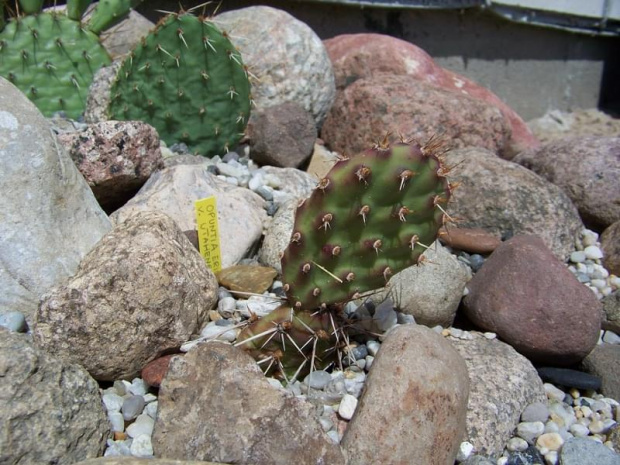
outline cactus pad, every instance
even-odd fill
[[[155,127],[166,143],[184,142],[193,150],[205,156],[220,154],[235,146],[241,138],[250,114],[250,83],[239,52],[222,32],[207,18],[181,13],[166,16],[124,62],[112,87],[112,99],[109,109],[109,116],[114,119],[127,120],[142,120]]]
[[[48,117],[57,111],[63,110],[71,118],[76,119],[83,113],[89,87],[92,81],[94,73],[102,66],[109,64],[111,60],[95,34],[83,28],[78,21],[74,21],[60,13],[49,12],[15,18],[9,21],[0,35],[0,74],[15,85],[34,102],[43,114]]]
[[[282,278],[289,302],[294,308],[314,309],[353,299],[361,293],[383,287],[392,275],[405,268],[418,263],[425,248],[434,242],[445,219],[442,205],[450,199],[450,185],[446,178],[447,170],[432,144],[424,148],[415,143],[398,143],[390,146],[384,143],[351,158],[340,160],[322,180],[310,197],[298,208],[291,240],[282,257]]]
[[[313,369],[323,369],[335,361],[338,354],[337,337],[333,331],[334,321],[330,315],[326,312],[312,314],[307,311],[294,311],[288,306],[280,306],[266,316],[249,326],[239,335],[236,345],[249,352],[261,365],[265,374],[275,374],[290,380],[297,375],[304,374]]]

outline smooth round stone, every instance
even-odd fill
[[[609,277],[609,272],[603,267],[600,265],[596,264],[593,266],[593,270],[590,276],[594,279],[605,279]]]
[[[474,446],[470,442],[464,441],[459,446],[459,450],[458,450],[456,458],[457,462],[463,462],[469,458],[473,452],[474,450]]]
[[[359,397],[364,386],[364,383],[366,379],[366,375],[363,371],[361,372],[355,372],[347,370],[345,373],[344,385],[345,385],[346,392],[356,397]]]
[[[595,376],[579,371],[565,368],[547,367],[542,367],[537,369],[539,375],[543,381],[568,387],[572,387],[583,390],[599,390],[601,387],[601,379]]]
[[[0,314],[0,326],[5,328],[13,332],[25,332],[27,327],[25,318],[24,314],[18,311],[8,311]]]
[[[133,438],[132,442],[130,447],[131,455],[137,457],[153,457],[153,448],[150,435],[143,434]]]
[[[376,356],[378,352],[381,345],[379,342],[372,340],[366,342],[366,346],[369,354],[373,356]]]
[[[570,254],[570,261],[573,263],[581,263],[585,262],[586,258],[586,255],[584,251],[575,251]]]
[[[135,395],[126,398],[125,399],[122,405],[121,410],[123,417],[126,421],[130,421],[136,418],[143,411],[145,406],[145,402],[143,396]]]
[[[369,354],[368,350],[365,344],[360,345],[353,348],[352,349],[350,353],[356,360],[363,359]]]
[[[256,172],[251,178],[248,183],[248,188],[253,191],[255,191],[264,184],[263,176],[261,172]]]
[[[397,312],[397,323],[402,325],[409,324],[416,324],[414,315],[406,314],[399,312]]]
[[[110,422],[112,432],[123,432],[124,430],[125,422],[123,416],[120,412],[116,411],[108,412],[108,418]]]
[[[366,366],[366,362],[365,358],[361,359],[356,360],[355,365],[356,366],[361,370],[365,370]]]
[[[349,394],[345,394],[341,401],[338,409],[338,413],[343,419],[348,420],[352,418],[358,403],[357,398]]]
[[[540,450],[546,450],[545,454],[549,451],[556,451],[560,449],[564,442],[564,440],[559,433],[544,433],[536,439],[536,447]]]
[[[594,260],[603,258],[603,254],[599,247],[598,247],[594,245],[590,245],[584,249],[584,252],[587,259],[589,259]]]
[[[368,371],[370,370],[374,361],[374,357],[370,355],[368,355],[365,359],[365,370]]]
[[[560,431],[560,427],[559,426],[555,421],[551,420],[545,424],[544,434],[545,433],[559,432]]]
[[[521,422],[546,422],[549,416],[549,410],[546,404],[547,403],[537,402],[528,405],[524,410],[521,415]]]
[[[517,437],[512,437],[508,442],[506,447],[509,451],[513,452],[518,451],[523,451],[527,449],[528,447],[528,443],[523,438]]]
[[[107,392],[102,397],[103,404],[106,408],[107,412],[116,411],[120,411],[124,401],[123,397],[119,396],[118,394]]]
[[[607,283],[605,279],[591,279],[590,284],[596,288],[600,290],[604,289],[607,287]]]
[[[592,421],[589,425],[589,429],[591,433],[596,434],[604,434],[608,432],[616,423],[614,420],[608,419],[606,420],[596,420]]]
[[[126,429],[128,436],[132,438],[136,438],[141,435],[147,435],[150,437],[152,434],[154,426],[154,419],[146,414],[141,414],[136,418],[135,422],[129,425]]]
[[[588,427],[582,424],[576,423],[569,427],[569,431],[576,437],[585,437],[589,435],[589,431]]]
[[[330,373],[323,370],[318,370],[311,373],[305,377],[304,382],[308,386],[313,389],[323,389],[329,384],[332,379]]]
[[[538,422],[522,422],[517,425],[517,429],[516,434],[523,439],[529,443],[527,444],[533,444],[536,438],[540,436],[544,432],[545,426],[542,422],[536,421]]]
[[[556,422],[561,429],[568,430],[569,427],[576,422],[576,416],[574,410],[569,406],[563,403],[553,403],[549,406],[550,414],[551,418]]]
[[[113,382],[113,387],[118,395],[123,396],[124,396],[128,393],[128,389],[131,384],[131,383],[125,380],[118,380]]]
[[[551,384],[545,382],[544,389],[547,397],[550,401],[563,402],[566,395],[565,392]]]

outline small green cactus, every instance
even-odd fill
[[[0,23],[0,75],[9,80],[34,102],[42,113],[48,117],[59,111],[64,111],[69,118],[77,119],[83,113],[89,87],[96,71],[111,62],[109,55],[100,42],[98,34],[104,27],[109,27],[122,19],[129,11],[131,4],[128,0],[101,0],[94,13],[90,23],[81,22],[82,15],[90,3],[90,0],[67,0],[67,13],[56,11],[41,12],[43,2],[38,0],[20,0],[19,5],[26,14],[11,19],[3,28]],[[106,5],[117,5],[123,3],[118,7],[106,9]],[[97,27],[92,28],[93,21]]]
[[[208,18],[183,12],[165,17],[124,62],[112,87],[112,96],[109,112],[110,118],[120,120],[142,120],[155,127],[166,143],[184,142],[195,152],[204,156],[211,156],[224,153],[235,146],[243,135],[250,113],[251,100],[248,73],[237,50],[224,33]]]
[[[343,303],[360,297],[363,293],[384,287],[393,274],[422,261],[422,254],[438,237],[441,226],[452,220],[442,208],[449,200],[454,185],[448,182],[447,175],[450,170],[443,162],[441,145],[434,139],[423,147],[413,142],[389,143],[385,141],[366,151],[350,158],[342,158],[319,183],[313,194],[298,207],[291,239],[282,257],[282,279],[290,306],[280,307],[278,312],[250,325],[240,334],[238,345],[248,350],[261,363],[273,362],[279,375],[286,378],[333,362],[341,353],[343,341],[347,341],[345,323],[340,311]],[[284,343],[290,344],[284,351]]]

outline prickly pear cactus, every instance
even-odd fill
[[[379,145],[356,156],[339,161],[332,169],[309,198],[298,208],[291,240],[282,258],[282,277],[289,301],[295,308],[321,308],[333,303],[348,301],[363,292],[383,287],[393,274],[418,262],[424,250],[434,242],[446,216],[442,207],[450,198],[450,186],[446,178],[447,171],[438,155],[430,148],[423,148],[415,143],[398,143],[393,145]]]
[[[251,96],[247,70],[244,66],[239,52],[225,35],[207,18],[194,16],[188,12],[166,16],[124,62],[113,85],[109,115],[112,119],[145,121],[155,127],[166,143],[184,142],[194,151],[206,157],[224,153],[238,143],[245,129],[250,113]]]
[[[33,0],[20,0],[21,9],[28,14],[12,18],[0,32],[0,75],[9,80],[34,102],[43,114],[48,117],[58,111],[64,111],[68,117],[76,119],[83,113],[89,87],[96,71],[111,62],[109,55],[101,44],[97,35],[102,29],[102,25],[109,27],[120,20],[138,0],[101,0],[90,21],[95,21],[98,27],[93,31],[90,27],[91,23],[80,22],[82,15],[91,2],[83,0],[67,0],[67,13],[56,11],[41,12],[43,1]]]
[[[319,183],[313,194],[298,207],[291,240],[282,257],[282,278],[290,306],[282,306],[264,318],[248,326],[239,336],[237,345],[249,351],[268,374],[289,380],[338,361],[346,350],[348,324],[340,311],[341,305],[365,292],[383,287],[394,273],[421,262],[422,253],[436,240],[441,226],[452,220],[442,208],[448,201],[454,187],[446,178],[450,168],[444,165],[442,144],[433,139],[423,147],[413,142],[402,142],[390,145],[385,141],[354,157],[341,159]]]

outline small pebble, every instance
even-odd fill
[[[536,446],[544,455],[550,451],[556,451],[560,449],[564,442],[564,440],[559,433],[544,433],[538,437],[536,441]]]
[[[536,438],[543,434],[545,429],[545,425],[541,422],[537,421],[538,422],[522,422],[517,425],[517,436],[523,439],[529,443],[527,444],[533,444]]]
[[[462,462],[466,460],[470,457],[474,450],[474,445],[469,442],[465,441],[460,444],[459,449],[457,453],[456,460],[458,462]]]
[[[153,402],[149,403],[145,406],[143,413],[147,414],[150,417],[154,419],[156,418],[157,411],[158,407],[158,401]]]
[[[0,326],[5,328],[13,332],[25,332],[27,327],[26,320],[24,314],[18,311],[8,311],[0,314]]]
[[[116,411],[120,411],[124,401],[123,397],[122,397],[117,394],[113,393],[105,393],[102,397],[103,404],[106,408],[107,412]]]
[[[125,427],[123,415],[117,411],[110,411],[107,415],[111,425],[111,430],[114,432],[123,432]]]
[[[562,390],[549,383],[544,383],[544,387],[547,397],[550,401],[563,402],[566,395]]]
[[[477,272],[483,265],[485,261],[484,257],[478,254],[473,254],[469,257],[469,261],[473,272]]]
[[[593,260],[599,259],[603,258],[603,254],[599,247],[598,247],[594,245],[590,245],[585,248],[584,251],[586,258]]]
[[[126,428],[126,431],[129,437],[135,438],[141,435],[147,435],[150,437],[152,434],[154,426],[154,419],[148,415],[143,413],[137,417],[135,421]]]
[[[570,261],[574,263],[581,263],[585,262],[586,258],[586,255],[584,251],[576,251],[571,253],[570,257]]]
[[[145,404],[144,397],[140,395],[132,395],[132,396],[125,398],[121,408],[121,410],[124,420],[129,421],[133,420],[144,410]]]
[[[313,372],[306,376],[304,383],[313,389],[323,389],[329,384],[332,379],[330,374],[323,370],[318,370]]]
[[[352,418],[356,408],[358,402],[357,398],[349,394],[345,394],[341,401],[338,409],[338,413],[343,419],[348,420]]]
[[[379,342],[372,340],[366,342],[366,346],[369,354],[373,356],[376,356],[378,352],[381,345]]]
[[[132,442],[130,447],[131,455],[137,457],[153,457],[153,449],[150,434],[143,434],[133,438]]]
[[[506,447],[509,451],[513,452],[518,451],[523,451],[527,449],[528,447],[528,443],[523,438],[517,437],[512,437],[508,442]]]
[[[128,386],[128,391],[133,394],[142,396],[146,394],[148,390],[148,387],[146,383],[140,378],[134,378],[130,386]]]

